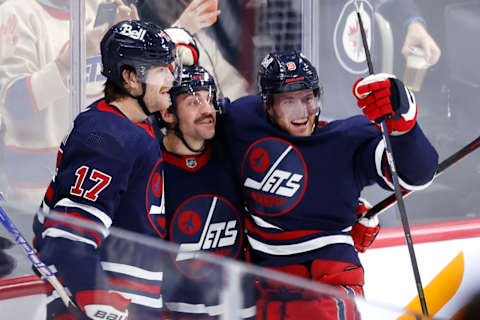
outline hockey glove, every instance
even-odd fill
[[[356,81],[353,87],[353,94],[358,99],[357,103],[369,120],[375,123],[380,130],[379,124],[385,119],[389,135],[400,135],[406,133],[415,126],[417,117],[417,108],[415,99],[413,93],[399,80],[393,75],[385,73],[380,73],[361,78]]]
[[[184,66],[190,66],[198,64],[199,55],[199,51],[196,42],[193,37],[186,29],[178,27],[172,27],[164,30],[176,45],[176,49],[177,63],[180,63]]]
[[[128,313],[127,306],[130,304],[131,300],[125,298],[120,294],[103,290],[87,290],[83,291],[79,291],[76,295],[76,300],[79,306],[89,319],[103,319],[128,320]]]
[[[356,212],[358,219],[350,232],[354,242],[355,249],[359,252],[365,252],[367,248],[371,245],[380,231],[380,227],[378,217],[376,215],[369,219],[362,217],[372,207],[369,203],[359,198],[359,204]]]
[[[12,272],[15,266],[15,260],[11,256],[6,254],[3,250],[6,249],[10,248],[13,244],[11,241],[5,238],[0,236],[0,277],[6,276]]]

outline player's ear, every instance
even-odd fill
[[[176,116],[170,109],[171,107],[167,108],[166,108],[159,111],[161,116],[162,120],[168,124],[170,124],[174,125],[176,122]]]
[[[122,76],[122,78],[126,86],[127,87],[131,87],[138,82],[138,80],[134,71],[130,69],[126,68],[124,69],[123,69],[121,74]]]

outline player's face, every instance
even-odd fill
[[[284,131],[294,136],[309,136],[312,134],[315,124],[316,113],[318,112],[318,105],[312,89],[308,89],[304,90],[273,94],[273,106],[267,110],[272,120]]]
[[[170,96],[168,92],[172,86],[174,78],[168,66],[152,66],[148,71],[146,79],[146,90],[144,98],[145,103],[147,107],[150,112],[154,112],[162,110],[168,108],[171,104]]]
[[[213,138],[215,134],[216,112],[213,103],[213,97],[207,90],[195,91],[194,94],[181,94],[176,97],[177,107],[177,114],[180,121],[180,129],[187,142],[202,143],[206,140]]]

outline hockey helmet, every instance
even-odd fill
[[[171,108],[176,111],[176,105],[175,98],[182,93],[186,93],[194,95],[195,92],[204,90],[209,92],[210,99],[213,103],[214,107],[217,112],[220,111],[218,105],[216,98],[216,92],[217,90],[214,78],[210,74],[207,70],[202,67],[197,65],[191,66],[183,66],[179,75],[178,80],[174,82],[173,87],[169,90],[170,94],[172,103]]]
[[[117,83],[121,83],[122,79],[121,74],[125,66],[130,66],[134,68],[138,79],[144,83],[147,70],[153,65],[169,65],[173,69],[173,65],[175,58],[175,45],[167,34],[159,27],[152,23],[134,20],[120,22],[112,26],[104,36],[101,42],[101,52],[103,68],[102,74],[109,79]]]
[[[273,103],[272,94],[303,90],[308,89],[313,89],[314,93],[317,97],[322,94],[322,89],[319,84],[319,80],[317,72],[315,68],[312,64],[301,52],[294,51],[279,53],[269,53],[262,61],[259,69],[258,76],[259,91],[265,104],[268,106]]]

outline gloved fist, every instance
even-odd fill
[[[378,216],[376,215],[369,219],[363,217],[364,214],[367,213],[371,206],[366,200],[359,199],[359,203],[356,212],[358,219],[350,232],[354,242],[355,249],[359,252],[365,252],[368,247],[372,244],[378,234],[380,230]]]
[[[130,304],[131,300],[125,298],[121,295],[117,293],[104,290],[86,290],[84,291],[79,291],[75,296],[77,303],[81,309],[89,319],[103,319],[128,320],[128,313],[127,306]]]
[[[396,135],[400,135],[405,133],[412,129],[416,124],[417,112],[416,102],[413,93],[399,80],[393,75],[385,73],[380,73],[361,78],[356,81],[353,87],[353,94],[358,99],[357,103],[369,120],[376,123],[378,128],[380,129],[379,123],[386,119],[386,123],[389,134]]]
[[[11,256],[6,254],[3,250],[6,249],[10,248],[13,244],[14,243],[5,238],[0,236],[0,277],[6,276],[12,272],[15,266],[15,260]]]
[[[193,37],[186,29],[178,27],[172,27],[164,30],[176,45],[177,64],[181,64],[184,66],[190,66],[194,65],[198,63],[199,55],[199,51],[196,42]]]

